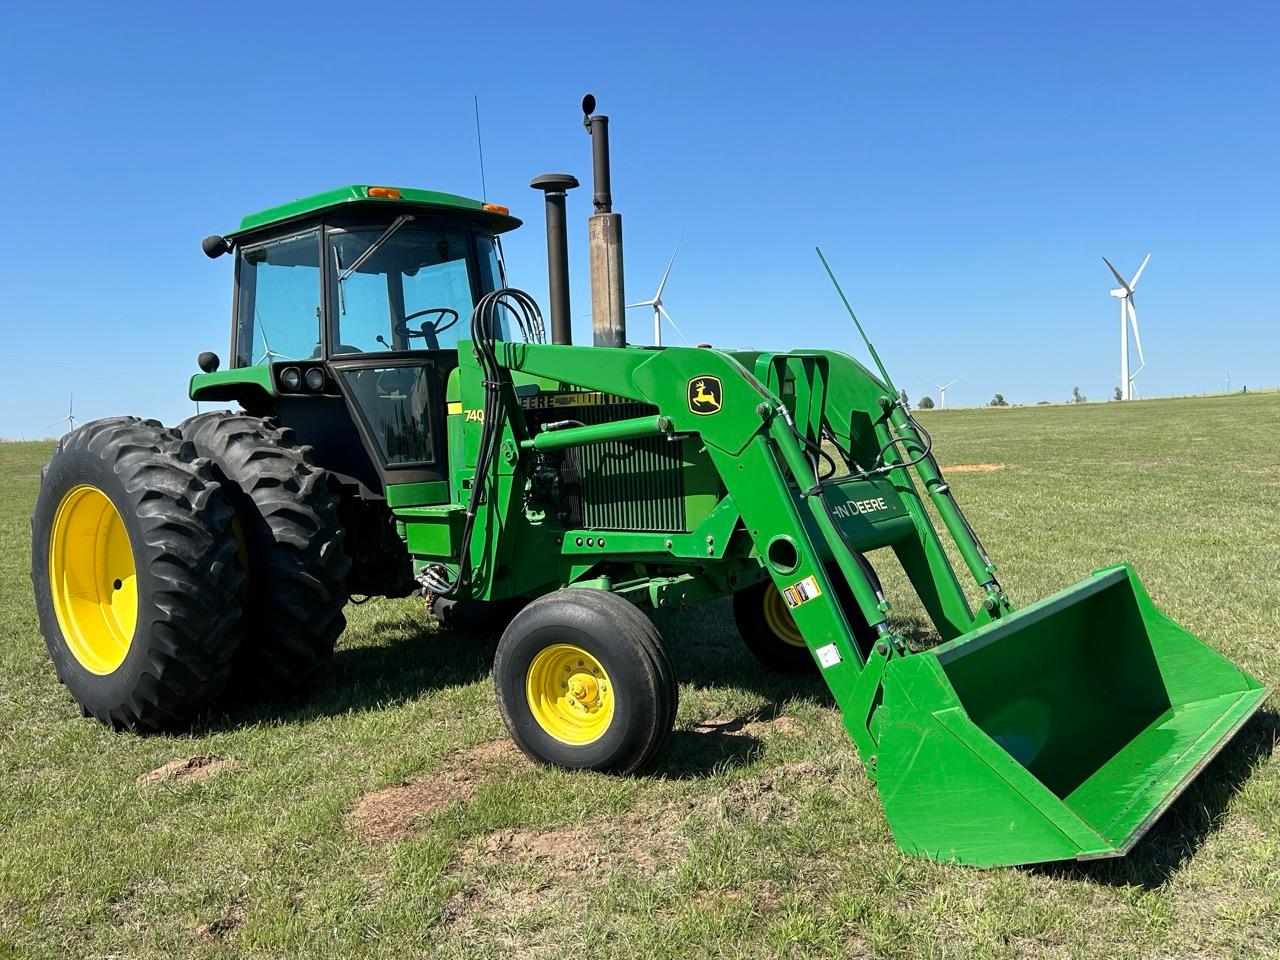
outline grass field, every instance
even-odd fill
[[[626,779],[537,769],[507,747],[487,676],[494,643],[438,633],[415,600],[355,606],[332,667],[310,695],[294,702],[217,713],[189,734],[144,737],[114,734],[81,717],[49,667],[30,596],[28,516],[49,444],[0,445],[0,956],[67,957],[763,957],[1280,957],[1280,724],[1273,707],[1264,708],[1126,860],[985,872],[903,858],[892,843],[877,800],[820,680],[767,677],[739,644],[726,602],[658,617],[682,680],[680,711],[670,743],[645,775]],[[1131,559],[1161,608],[1271,686],[1280,683],[1280,395],[924,414],[944,465],[1000,464],[950,477],[1016,603],[1041,597],[1116,559]],[[885,560],[879,564],[901,625],[918,631],[921,614]],[[191,757],[218,757],[205,765],[148,773]]]

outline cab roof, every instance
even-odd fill
[[[288,202],[244,217],[237,230],[227,236],[236,237],[250,232],[304,218],[349,204],[370,205],[386,204],[402,210],[416,208],[426,211],[463,213],[487,223],[497,234],[519,227],[523,221],[509,215],[506,207],[452,194],[413,188],[360,185],[348,185]]]

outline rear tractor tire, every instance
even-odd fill
[[[816,671],[817,664],[795,623],[787,603],[773,581],[767,578],[735,594],[733,598],[733,610],[736,626],[746,646],[764,667],[777,673],[799,673]],[[871,648],[875,635],[865,620],[841,572],[832,563],[827,569],[845,614],[850,620],[856,639],[865,656]],[[879,580],[869,562],[860,555],[855,555],[876,588],[880,588]]]
[[[566,768],[628,774],[651,761],[671,731],[678,703],[678,686],[668,652],[656,628],[640,610],[618,595],[589,587],[560,590],[533,601],[512,620],[498,644],[494,666],[494,679],[499,707],[512,740],[534,761]]]
[[[231,530],[233,511],[211,465],[157,422],[121,417],[87,423],[63,437],[43,472],[32,517],[32,579],[40,627],[59,678],[86,714],[117,729],[149,731],[184,726],[223,691],[241,635],[239,594],[243,573],[236,561],[236,542]]]
[[[194,416],[178,426],[178,433],[193,444],[201,456],[208,457],[225,485],[234,514],[239,556],[247,574],[243,595],[244,640],[237,655],[230,692],[268,697],[287,693],[304,682],[331,658],[337,639],[345,628],[346,576],[352,564],[343,550],[344,531],[338,517],[339,498],[330,488],[328,474],[314,462],[310,448],[298,442],[292,431],[273,421],[237,412],[220,411]]]

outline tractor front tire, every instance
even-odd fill
[[[799,673],[815,671],[816,663],[799,630],[781,593],[771,579],[765,578],[733,596],[733,610],[736,626],[746,646],[762,665],[771,671],[779,673]],[[833,563],[828,565],[828,577],[834,583],[836,595],[853,629],[856,641],[864,654],[868,653],[875,638],[840,570]],[[880,589],[880,582],[869,562],[859,554],[856,558],[876,589]]]
[[[560,590],[533,601],[512,620],[498,644],[494,666],[494,679],[499,709],[513,741],[534,761],[565,768],[629,774],[653,759],[671,731],[678,704],[677,679],[662,638],[650,620],[630,602],[610,592],[589,588]]]
[[[309,447],[299,443],[291,430],[269,420],[237,412],[220,411],[194,416],[178,426],[178,433],[193,444],[201,456],[208,457],[225,485],[236,519],[235,529],[247,578],[244,594],[244,634],[231,683],[231,692],[251,696],[274,696],[294,690],[330,659],[339,636],[345,628],[346,577],[351,564],[343,549],[344,532],[338,517],[338,497],[330,488],[327,473],[315,464]]]
[[[243,576],[231,528],[233,513],[210,464],[157,422],[121,417],[87,423],[63,437],[43,472],[32,517],[32,579],[40,627],[59,678],[85,713],[116,729],[151,731],[184,726],[223,691],[241,635],[239,592]]]

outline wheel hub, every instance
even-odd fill
[[[526,691],[530,710],[535,720],[544,731],[556,739],[572,745],[584,745],[599,739],[609,727],[614,713],[614,700],[609,679],[601,662],[585,650],[573,644],[559,643],[543,648],[530,664],[526,680]]]

